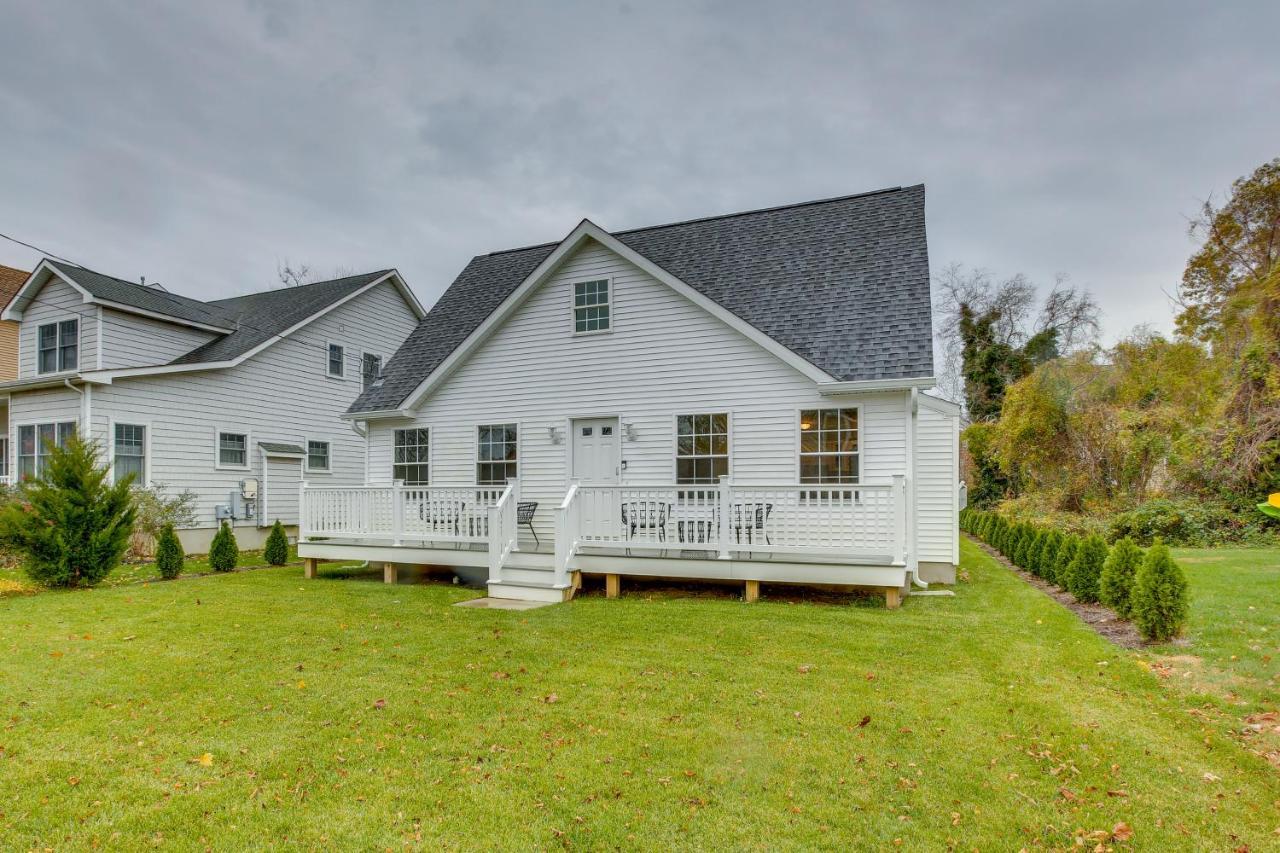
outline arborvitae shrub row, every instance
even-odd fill
[[[1102,602],[1123,618],[1132,618],[1144,638],[1151,641],[1166,641],[1182,632],[1188,612],[1187,582],[1181,569],[1159,541],[1145,554],[1127,536],[1110,548],[1099,535],[1082,537],[1024,522],[1011,522],[997,513],[967,508],[960,513],[960,528],[1006,557],[1011,563],[1067,590],[1081,603]]]

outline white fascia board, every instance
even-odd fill
[[[51,276],[56,276],[77,291],[86,302],[92,297],[84,288],[62,274],[45,259],[42,259],[18,290],[0,315],[0,319],[18,322],[22,320],[26,305]]]
[[[407,407],[402,409],[349,412],[342,413],[339,418],[343,420],[356,421],[385,420],[392,419],[413,418],[413,411]]]
[[[922,392],[919,396],[919,402],[926,407],[943,414],[951,416],[959,416],[962,411],[962,407],[958,404],[952,401]]]
[[[905,390],[931,388],[936,385],[936,377],[928,377],[855,381],[844,381],[818,382],[818,392],[825,396],[868,393],[881,391]]]
[[[401,408],[412,410],[417,408],[429,392],[469,357],[484,340],[522,305],[532,292],[554,273],[571,252],[588,239],[593,239],[664,284],[815,382],[834,382],[831,376],[626,245],[587,219],[583,219],[496,309],[405,398]]]

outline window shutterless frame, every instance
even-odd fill
[[[592,335],[610,332],[613,327],[615,298],[613,277],[600,277],[572,282],[570,288],[572,332],[576,336]]]
[[[213,437],[214,470],[223,470],[246,471],[251,469],[250,449],[252,445],[251,433],[242,427],[220,427],[214,427]],[[223,440],[224,436],[243,439],[242,443],[238,441],[227,441],[225,458],[234,459],[236,455],[241,455],[242,461],[238,463],[231,461],[224,462],[224,453]]]
[[[151,483],[151,467],[152,453],[151,449],[152,429],[150,421],[142,419],[117,420],[111,417],[108,421],[107,459],[113,484],[126,472],[121,470],[117,463],[123,451],[126,466],[132,465],[138,475],[134,481],[134,486],[149,487]],[[138,463],[131,463],[135,458]]]
[[[75,317],[39,325],[36,330],[36,374],[45,374],[76,370],[78,366],[80,349],[80,317]]]
[[[304,441],[305,457],[304,461],[306,473],[327,474],[332,473],[332,442],[326,439],[308,439]]]
[[[672,482],[684,485],[711,485],[718,483],[720,474],[731,475],[733,464],[733,439],[734,421],[733,412],[726,410],[702,409],[678,412],[672,416]],[[681,477],[682,466],[687,476]],[[688,472],[692,461],[693,473]],[[723,419],[722,425],[715,419]]]
[[[826,403],[795,408],[795,483],[823,487],[837,485],[857,485],[863,482],[863,460],[865,444],[865,422],[862,403],[842,404]],[[844,482],[833,480],[805,482],[804,457],[824,457],[853,457],[850,472],[852,480]],[[854,422],[855,450],[839,450],[840,432],[837,413],[836,450],[823,450],[822,440],[830,430],[823,429],[822,412],[853,412]],[[810,429],[804,429],[804,416],[815,411],[819,420],[810,424]],[[818,459],[819,478],[823,475],[823,461]],[[812,446],[816,439],[816,449],[806,450],[806,444]],[[813,437],[806,442],[805,433],[810,433]]]
[[[403,481],[406,485],[429,485],[431,468],[431,438],[432,428],[427,426],[394,429],[392,435],[393,443],[392,474],[393,480]]]
[[[331,378],[342,379],[345,375],[345,348],[342,344],[334,342],[327,342],[325,371],[327,376]]]
[[[16,464],[14,473],[17,480],[39,476],[48,455],[48,444],[64,445],[66,441],[78,432],[78,422],[74,420],[51,422],[26,422],[13,424],[14,433],[17,437],[16,448]]]
[[[513,420],[481,424],[475,426],[475,464],[474,473],[476,485],[505,485],[507,480],[519,476],[520,438],[521,431],[519,422]]]

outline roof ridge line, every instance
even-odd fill
[[[912,187],[898,185],[863,192],[734,212],[694,218],[655,225],[644,226],[612,232],[606,232],[616,237],[648,231],[712,221],[724,220],[733,218],[851,200],[902,191]],[[495,251],[478,257],[490,257],[558,245],[562,241],[551,241]]]
[[[215,300],[211,300],[205,304],[215,305],[234,300],[250,297],[288,291],[295,291],[314,286],[333,283],[373,275],[383,275],[395,272],[396,268],[387,268],[374,270],[297,285],[288,285]]]

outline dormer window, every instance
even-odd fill
[[[610,330],[610,281],[605,279],[574,283],[574,330],[576,334],[600,332]]]
[[[37,369],[39,373],[49,373],[78,369],[78,319],[71,319],[39,326],[37,332],[38,365]]]

